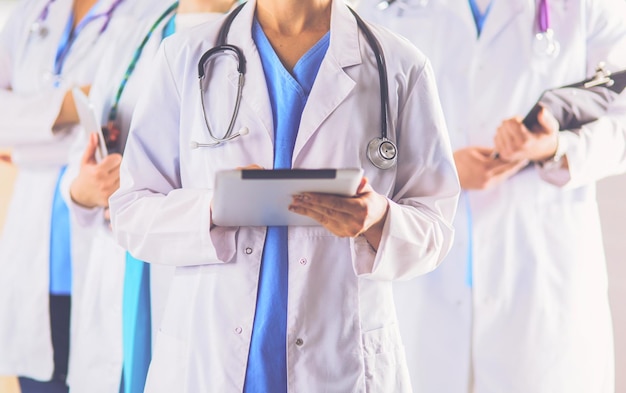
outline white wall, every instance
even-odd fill
[[[8,18],[10,12],[17,3],[17,0],[0,0],[0,26],[4,25],[6,18]]]
[[[602,222],[603,232],[608,264],[609,282],[609,293],[613,318],[613,323],[615,336],[616,376],[616,393],[626,393],[626,174],[602,180],[598,185],[598,197]]]

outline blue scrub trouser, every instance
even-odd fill
[[[68,388],[65,382],[68,370],[69,346],[70,322],[71,296],[67,295],[50,295],[50,320],[52,341],[54,357],[54,372],[51,380],[43,382],[23,377],[19,377],[20,388],[22,393],[68,393]]]

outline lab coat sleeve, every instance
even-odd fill
[[[198,265],[229,260],[234,254],[234,231],[222,238],[225,244],[220,244],[220,250],[228,249],[225,254],[219,252],[213,244],[210,232],[210,206],[213,192],[205,189],[182,188],[179,167],[179,140],[180,94],[171,71],[163,44],[155,60],[152,83],[137,104],[120,171],[120,188],[109,198],[114,237],[121,246],[125,248],[135,257],[148,262],[175,265]],[[223,236],[225,229],[215,228]]]
[[[566,155],[569,168],[549,167],[543,168],[537,166],[541,177],[546,181],[561,187],[573,188],[592,183],[600,179],[626,171],[626,92],[622,92],[611,107],[607,115],[576,130],[562,131],[561,139],[567,144]],[[587,74],[591,76],[602,61],[613,72],[626,69],[626,25],[624,21],[626,13],[626,2],[619,0],[588,0],[587,5],[587,20],[580,22],[587,26]]]
[[[436,268],[450,249],[454,233],[452,223],[456,209],[460,188],[446,127],[431,66],[427,62],[411,88],[405,103],[401,103],[397,127],[398,162],[395,191],[389,202],[389,208],[380,244],[376,253],[363,238],[355,238],[353,248],[356,274],[370,279],[382,280],[409,279],[428,272]]]

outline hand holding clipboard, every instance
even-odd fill
[[[553,89],[546,90],[531,110],[523,120],[524,125],[531,131],[537,124],[537,116],[542,106],[548,109],[557,120],[559,124],[559,130],[577,129],[583,125],[594,121],[606,113],[611,104],[626,88],[626,69],[612,74],[600,64],[593,77],[577,83]]]

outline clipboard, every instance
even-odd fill
[[[288,207],[292,200],[292,196],[302,192],[317,192],[348,196],[355,195],[363,175],[363,170],[359,168],[349,168],[347,169],[290,169],[268,170],[251,170],[245,169],[220,171],[216,173],[214,194],[212,204],[212,222],[220,226],[319,226],[319,223],[309,218],[289,211]]]
[[[552,113],[559,123],[559,130],[568,130],[577,129],[588,123],[596,120],[607,112],[611,104],[626,88],[626,70],[613,73],[605,69],[603,64],[599,64],[593,77],[573,84],[545,91],[523,120],[524,125],[531,131],[538,125],[537,117],[541,107],[545,107]]]
[[[72,91],[77,112],[81,126],[88,137],[93,132],[98,133],[98,148],[96,151],[96,161],[100,162],[104,157],[108,155],[108,151],[100,122],[94,107],[86,95],[76,86]]]

